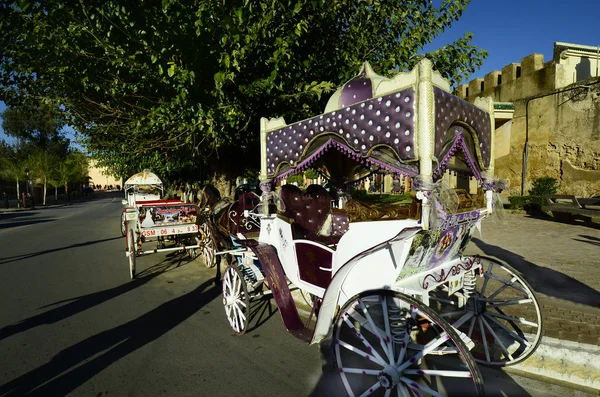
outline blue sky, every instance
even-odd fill
[[[427,47],[424,51],[430,51],[452,42],[466,31],[474,33],[473,44],[487,50],[489,54],[482,66],[470,79],[481,77],[494,70],[499,70],[508,63],[519,62],[524,57],[533,53],[542,53],[546,62],[552,59],[554,42],[564,42],[594,46],[600,45],[600,29],[597,22],[600,11],[600,0],[572,0],[568,1],[548,0],[503,0],[499,1],[485,0],[471,0],[470,5],[459,21]],[[0,112],[4,110],[4,104],[0,101]],[[4,136],[0,125],[0,140]]]

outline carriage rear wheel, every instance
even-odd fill
[[[431,297],[435,306],[444,318],[469,337],[475,345],[471,352],[477,362],[488,365],[503,366],[516,364],[528,358],[537,348],[541,340],[543,328],[540,306],[535,296],[532,288],[514,268],[489,258],[480,258],[483,272],[481,276],[476,276],[472,272],[465,275],[463,292],[468,298],[463,309],[457,309],[456,300],[441,299],[435,293]]]
[[[129,255],[128,256],[129,262],[130,278],[133,279],[135,278],[136,270],[136,247],[135,234],[133,230],[130,229],[128,239],[128,251]]]
[[[483,396],[483,380],[468,348],[451,326],[433,310],[409,296],[388,290],[365,292],[351,299],[337,317],[333,334],[332,346],[336,367],[346,391],[351,396],[373,395],[378,396]]]
[[[236,265],[230,266],[226,268],[222,281],[223,303],[229,325],[235,333],[241,335],[245,333],[248,327],[250,310],[250,298],[244,277],[242,273]]]
[[[204,222],[200,227],[202,239],[201,241],[202,249],[202,254],[204,261],[205,266],[208,268],[214,267],[217,263],[217,259],[215,254],[217,246],[215,238],[208,224]]]

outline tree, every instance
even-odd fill
[[[58,162],[65,157],[69,149],[69,140],[64,137],[62,130],[64,124],[58,107],[42,103],[27,96],[23,103],[17,106],[8,107],[1,115],[2,119],[2,128],[7,135],[16,139],[19,150],[14,154],[19,156],[19,166],[30,169],[30,175],[34,183],[39,180],[43,185],[43,205],[46,205],[47,182]]]
[[[55,169],[60,160],[57,156],[45,150],[39,148],[30,154],[26,162],[27,166],[30,170],[33,180],[40,180],[43,185],[43,205],[46,205],[47,188],[48,182],[51,179]],[[55,198],[57,195],[57,191],[55,191]]]
[[[20,207],[20,181],[26,179],[25,170],[24,172],[25,166],[22,156],[20,156],[18,148],[15,147],[8,144],[4,140],[0,140],[0,173],[3,177],[14,181],[16,185],[17,206]]]
[[[430,0],[408,1],[358,0],[191,0],[140,2],[51,0],[40,2],[1,0],[0,5],[2,35],[0,39],[0,97],[10,104],[19,103],[24,93],[49,103],[62,105],[69,122],[87,136],[87,146],[108,165],[118,168],[131,163],[139,169],[144,164],[154,163],[153,171],[163,175],[177,173],[192,166],[227,176],[241,174],[245,166],[258,166],[258,125],[260,117],[284,116],[288,120],[301,119],[322,111],[328,93],[354,75],[364,61],[369,61],[378,73],[389,75],[394,70],[405,70],[416,64],[423,48],[461,16],[469,0],[443,0],[437,8]],[[479,67],[486,53],[471,44],[472,34],[466,33],[462,38],[428,55],[442,74],[456,84]],[[249,161],[231,161],[243,158]]]

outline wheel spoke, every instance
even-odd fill
[[[396,386],[397,393],[398,397],[410,397],[407,393],[406,388],[400,383],[399,382]]]
[[[507,288],[510,287],[515,289],[520,292],[526,296],[528,296],[528,294],[525,290],[518,286],[514,285],[514,283],[520,279],[517,276],[513,275],[513,276],[510,281],[509,281],[505,279],[494,275],[490,275],[489,277],[499,282],[505,284],[501,287],[491,295],[486,298],[491,299],[496,296]]]
[[[402,361],[407,350],[408,346],[408,341],[410,337],[410,333],[407,331],[404,336],[404,339],[401,345],[401,348],[397,359],[395,363],[396,366],[400,364]],[[411,320],[415,320],[417,312],[414,309],[411,313]]]
[[[450,338],[446,332],[443,332],[435,339],[431,341],[424,346],[423,350],[419,352],[414,356],[404,363],[396,368],[397,371],[402,371],[419,360],[420,359],[448,340]]]
[[[494,303],[486,305],[486,307],[491,308],[498,307],[515,305],[519,305],[533,302],[533,300],[529,298],[525,299],[519,299],[509,300],[502,302],[498,303]]]
[[[538,328],[539,325],[533,322],[532,322],[520,317],[514,317],[505,315],[498,313],[487,312],[490,316],[494,316],[495,317],[504,319],[523,324]]]
[[[474,315],[471,320],[471,321],[467,335],[470,339],[472,337],[472,333],[475,325],[476,318]]]
[[[353,312],[348,311],[347,314],[361,325],[361,329],[363,328],[367,330],[373,334],[375,336],[380,336],[383,331],[377,327],[376,326],[374,330],[369,323],[368,320],[355,310],[353,310]]]
[[[366,307],[361,299],[359,299],[359,304],[366,318],[373,330],[377,331],[376,332],[375,336],[377,336],[380,341],[381,345],[385,348],[383,344],[384,336],[382,333],[383,332],[380,328],[376,327]]]
[[[382,303],[384,318],[386,337],[385,341],[386,345],[386,351],[388,358],[388,362],[392,365],[394,358],[393,351],[391,334],[390,329],[389,318],[387,304],[387,297],[383,295],[382,299]]]
[[[406,369],[403,374],[414,375],[423,375],[436,376],[447,377],[468,378],[473,377],[469,371],[459,371],[445,370],[415,369]]]
[[[484,325],[492,335],[501,349],[505,354],[511,361],[514,360],[514,359],[502,342],[500,338],[498,336],[493,330],[484,317],[481,317],[481,321],[482,321]]]
[[[380,366],[385,367],[386,363],[382,360],[355,347],[341,340],[338,340],[337,343],[341,346],[352,352],[357,354],[367,359],[375,362],[380,365]]]
[[[373,347],[360,332],[360,331],[356,329],[352,323],[348,318],[348,316],[345,316],[344,321],[350,329],[354,331],[355,336],[364,344],[368,351],[380,361],[385,364],[385,361]]]
[[[401,381],[405,382],[413,391],[418,391],[414,389],[417,389],[423,391],[431,395],[431,396],[440,397],[444,397],[443,395],[423,385],[417,383],[405,377],[401,377]]]
[[[359,396],[363,397],[371,395],[374,391],[378,389],[381,385],[379,382],[377,382],[374,384],[362,394]]]
[[[484,282],[480,293],[482,297],[484,295],[489,279],[489,275],[493,274],[492,271],[494,264],[492,263],[490,263],[490,267],[489,267],[487,272],[484,272]]]
[[[474,316],[474,313],[470,312],[467,312],[459,319],[452,324],[453,327],[458,329],[459,327],[465,323]]]
[[[381,370],[366,369],[358,368],[340,368],[340,372],[356,374],[360,374],[378,376],[381,372]]]
[[[527,340],[523,338],[507,327],[498,320],[492,316],[491,317],[488,313],[484,313],[484,316],[489,320],[490,320],[507,332],[515,339],[529,347],[531,345]]]
[[[491,361],[487,341],[486,335],[484,329],[483,323],[481,319],[482,318],[478,318],[478,323],[479,323],[482,340],[484,348],[485,355],[488,362]]]
[[[237,314],[240,319],[245,321],[246,317],[243,312],[237,304],[237,301],[233,306],[236,311],[237,309]]]

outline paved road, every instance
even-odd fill
[[[66,207],[0,215],[0,396],[40,395],[44,396],[310,396],[338,395],[332,391],[337,381],[323,376],[317,347],[309,346],[285,333],[278,314],[267,305],[261,307],[261,316],[254,319],[250,327],[258,326],[242,337],[234,336],[225,321],[219,290],[212,282],[213,272],[179,255],[150,255],[139,259],[139,279],[129,282],[123,241],[119,231],[120,197],[99,199]],[[485,370],[484,377],[491,396],[587,396],[583,393],[516,376],[510,377],[501,371]]]

